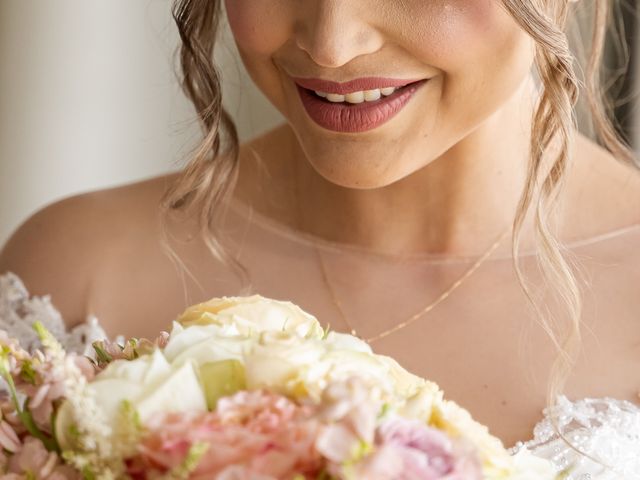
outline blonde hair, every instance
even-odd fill
[[[580,81],[575,70],[576,57],[570,49],[566,30],[569,8],[567,1],[545,0],[503,0],[504,7],[536,44],[535,65],[543,87],[543,91],[534,114],[526,185],[521,196],[513,224],[512,254],[514,267],[523,291],[536,312],[539,321],[558,351],[550,376],[547,393],[547,405],[551,407],[563,389],[575,363],[581,344],[581,324],[582,298],[578,282],[570,264],[576,261],[551,232],[550,219],[558,202],[570,163],[576,125],[575,108],[582,87],[585,91],[592,124],[598,139],[618,160],[638,167],[632,150],[618,134],[613,123],[613,101],[601,89],[601,67],[607,32],[615,17],[616,1],[597,0],[593,2],[593,11],[587,12],[593,19],[590,53],[587,60],[584,81]],[[531,206],[543,171],[544,156],[554,140],[560,143],[559,152],[544,172],[535,206],[535,227],[538,264],[544,279],[561,299],[567,313],[564,318],[552,318],[549,313],[543,313],[541,307],[534,298],[519,265],[518,256],[521,229],[527,212]],[[567,445],[577,450],[559,429],[556,416],[551,416],[554,429]],[[575,8],[583,8],[584,2],[578,2]],[[582,46],[582,38],[578,37],[577,45]],[[602,463],[590,456],[595,462]]]
[[[600,70],[606,35],[618,1],[593,0],[591,46],[583,82],[578,78],[575,65],[576,57],[570,49],[566,28],[570,9],[586,8],[581,1],[570,6],[567,0],[502,0],[502,5],[518,24],[535,42],[535,67],[543,90],[534,112],[526,186],[522,193],[513,222],[512,254],[514,267],[521,287],[541,324],[559,352],[552,369],[547,398],[548,405],[552,405],[563,388],[574,364],[581,342],[581,292],[566,251],[551,231],[551,221],[571,160],[572,145],[577,124],[575,110],[581,87],[585,90],[592,123],[601,143],[621,161],[636,164],[632,151],[617,133],[611,118],[612,103],[601,90]],[[176,210],[192,212],[198,216],[201,233],[213,255],[238,271],[246,286],[248,275],[246,269],[226,253],[216,238],[215,226],[219,213],[219,201],[232,190],[238,171],[238,142],[236,130],[230,117],[222,106],[220,78],[212,57],[221,13],[221,2],[217,0],[175,0],[173,13],[182,41],[179,51],[183,90],[195,106],[205,135],[179,179],[167,192],[163,200],[165,214]],[[535,299],[518,262],[520,238],[524,220],[532,206],[534,207],[538,262],[545,281],[560,298],[567,312],[563,318],[552,318]],[[547,166],[544,162],[554,144],[560,150]]]

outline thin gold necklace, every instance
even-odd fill
[[[511,225],[508,225],[496,240],[474,263],[459,279],[454,282],[434,301],[429,304],[421,310],[404,321],[373,336],[368,338],[360,337],[347,318],[343,310],[341,303],[336,297],[334,290],[331,283],[328,278],[326,267],[319,250],[314,242],[312,243],[321,267],[323,280],[332,298],[332,300],[339,312],[343,321],[352,335],[357,336],[368,343],[372,343],[388,336],[410,325],[443,301],[471,275],[495,250],[510,231]],[[297,167],[294,183],[295,198],[298,229],[300,230],[301,219],[300,204],[298,195],[297,174]]]
[[[336,297],[334,290],[328,278],[325,264],[317,247],[314,242],[314,248],[321,267],[324,282],[331,295],[333,302],[339,311],[343,321],[347,326],[352,335],[357,336],[368,343],[372,343],[388,336],[410,325],[443,301],[471,275],[493,252],[510,231],[510,225],[480,258],[457,280],[448,288],[434,301],[406,320],[371,337],[365,338],[358,335],[356,331],[348,320],[343,310],[341,303]]]

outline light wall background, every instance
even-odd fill
[[[199,131],[191,105],[180,91],[172,65],[173,52],[178,40],[168,0],[0,0],[0,245],[13,230],[32,213],[50,202],[77,193],[139,180],[177,169],[198,139]],[[237,57],[234,43],[226,24],[216,56],[224,74],[223,85],[226,105],[237,122],[241,139],[252,137],[282,121],[281,116],[254,87]]]
[[[42,206],[72,194],[121,184],[161,174],[178,168],[200,136],[193,110],[181,93],[172,69],[172,54],[177,43],[177,33],[170,15],[170,0],[0,0],[0,244],[27,217]],[[243,141],[284,121],[279,114],[256,89],[242,67],[226,24],[216,58],[222,70],[225,104],[235,119]]]

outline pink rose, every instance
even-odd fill
[[[199,460],[190,478],[194,480],[215,478],[242,479],[289,479],[298,474],[307,475],[317,475],[322,465],[321,456],[313,449],[319,423],[313,418],[313,407],[300,406],[284,397],[263,391],[241,391],[234,395],[220,399],[214,412],[189,415],[185,414],[172,414],[154,418],[148,426],[150,434],[144,438],[139,450],[139,456],[129,463],[129,473],[133,478],[142,479],[149,478],[151,472],[165,473],[182,464],[192,446],[198,444],[205,444],[209,447]]]
[[[426,425],[418,420],[395,417],[381,423],[376,433],[375,450],[362,461],[358,468],[358,477],[379,480],[385,479],[406,480],[482,480],[482,474],[480,464],[474,451],[468,448],[459,440],[454,440],[442,432]]]

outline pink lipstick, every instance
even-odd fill
[[[428,79],[413,80],[385,78],[367,77],[343,83],[338,83],[318,79],[302,78],[294,78],[302,103],[307,113],[313,121],[322,127],[334,131],[350,133],[364,132],[375,128],[383,124],[395,116],[406,106],[418,89],[426,83]],[[395,91],[387,96],[382,96],[378,99],[373,101],[366,100],[361,103],[332,102],[316,94],[316,91],[343,95],[353,92],[380,89],[390,87],[396,87]]]

